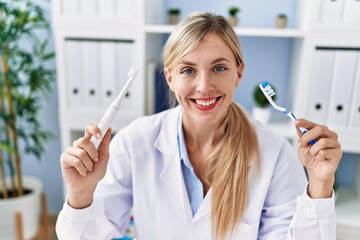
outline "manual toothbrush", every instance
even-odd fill
[[[273,100],[272,98],[276,93],[267,81],[263,82],[264,83],[259,84],[259,87],[262,91],[267,99],[273,107],[274,108],[279,111],[283,113],[289,117],[292,121],[296,121],[297,119],[293,113],[289,110],[283,107],[278,106]],[[302,134],[304,134],[309,130],[305,129],[307,128],[299,127],[299,131],[300,130]],[[311,146],[312,145],[314,144],[318,141],[315,139],[314,139],[310,141]]]

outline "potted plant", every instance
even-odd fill
[[[240,12],[240,8],[236,7],[237,6],[234,6],[230,7],[228,11],[229,15],[229,19],[228,20],[231,26],[237,26],[239,21],[237,14]]]
[[[180,16],[181,10],[178,8],[170,8],[168,11],[168,20],[170,24],[175,25],[179,23]]]
[[[287,24],[287,15],[282,13],[281,13],[277,15],[275,19],[275,24],[276,28],[286,28]]]
[[[252,110],[252,117],[256,120],[263,124],[269,123],[268,122],[270,118],[271,112],[269,108],[270,104],[269,102],[258,85],[256,85],[253,91],[253,98],[255,105],[255,106]],[[276,98],[276,95],[275,94],[272,98],[275,102]],[[275,88],[271,85],[270,85],[273,89],[276,92]]]
[[[40,157],[44,150],[44,144],[52,135],[42,129],[39,119],[40,102],[44,94],[49,93],[55,76],[54,70],[47,69],[44,65],[46,61],[53,58],[55,53],[46,52],[48,37],[44,40],[39,37],[39,33],[50,33],[50,26],[41,7],[33,1],[29,0],[0,1],[0,126],[0,210],[1,214],[0,229],[6,229],[5,233],[1,232],[1,239],[17,239],[15,227],[15,213],[21,212],[23,227],[23,235],[27,240],[35,235],[39,227],[41,183],[38,179],[22,176],[20,153],[28,153]],[[38,211],[32,216],[30,212],[34,210]]]

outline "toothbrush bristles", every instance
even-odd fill
[[[137,69],[132,67],[129,71],[128,73],[128,77],[134,78],[137,74],[138,70]]]
[[[267,85],[264,89],[268,95],[268,96],[273,97],[275,94],[276,96],[276,94],[270,85]]]

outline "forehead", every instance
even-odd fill
[[[228,43],[218,34],[216,33],[210,33],[206,35],[200,45],[200,46],[202,45],[209,44],[223,46],[229,47]]]
[[[197,59],[195,58],[202,57],[200,58],[209,57],[217,57],[215,58],[221,57],[225,57],[230,58],[235,60],[235,54],[232,50],[228,44],[222,37],[215,33],[209,33],[197,47],[192,51],[185,55],[182,59],[190,60],[193,58]]]

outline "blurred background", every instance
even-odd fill
[[[177,22],[182,20],[191,12],[208,11],[228,17],[237,17],[234,28],[239,38],[245,60],[245,72],[234,97],[252,116],[254,108],[262,104],[256,101],[255,90],[258,84],[264,81],[270,82],[276,90],[277,96],[276,102],[281,106],[290,107],[297,116],[327,124],[338,132],[343,144],[344,154],[336,176],[337,183],[344,192],[337,200],[339,221],[339,226],[347,229],[338,239],[354,239],[352,229],[360,228],[359,174],[360,132],[360,124],[358,115],[360,111],[360,23],[360,12],[359,1],[351,0],[335,1],[325,0],[271,0],[267,1],[253,0],[236,1],[232,0],[221,1],[209,0],[184,1],[165,0],[65,0],[36,1],[45,11],[45,16],[51,26],[51,33],[46,50],[55,52],[56,57],[46,62],[45,67],[56,70],[56,79],[51,84],[52,90],[48,97],[42,99],[39,117],[42,127],[53,134],[54,138],[45,142],[45,151],[40,159],[29,155],[22,159],[23,174],[37,177],[41,180],[47,199],[48,212],[56,216],[62,208],[65,193],[59,160],[61,152],[83,133],[84,126],[88,123],[97,123],[125,81],[128,69],[132,66],[139,68],[140,72],[129,92],[129,96],[125,101],[114,125],[115,130],[122,128],[137,117],[166,109],[165,99],[166,91],[163,81],[161,67],[161,48]],[[288,119],[277,112],[270,110],[270,119],[263,122],[283,134],[292,142],[296,143],[295,131]],[[337,77],[341,71],[354,74],[341,75],[340,88]],[[355,66],[342,69],[341,61],[348,61],[347,66]],[[39,38],[47,38],[47,33],[39,32]],[[347,95],[348,99],[337,99],[339,95]],[[170,14],[176,14],[175,18],[170,19]],[[346,110],[339,110],[339,103]],[[19,155],[26,155],[23,150]],[[266,117],[259,117],[261,121]]]

